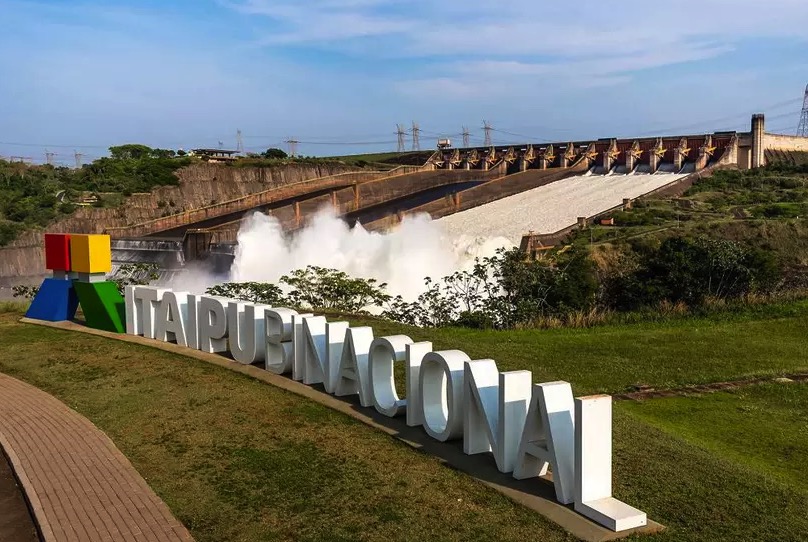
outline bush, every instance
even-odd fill
[[[712,239],[704,237],[695,239],[674,237],[663,241],[659,248],[640,254],[637,269],[615,280],[608,298],[615,308],[622,310],[632,310],[658,305],[663,302],[682,303],[692,307],[703,305],[706,299],[733,299],[757,292],[768,292],[775,288],[782,277],[782,268],[773,253],[747,247],[732,241]]]
[[[206,289],[209,294],[276,306],[281,305],[310,309],[321,309],[344,312],[362,313],[369,306],[382,306],[391,299],[385,292],[386,285],[377,283],[375,279],[352,278],[340,271],[309,265],[306,269],[297,270],[288,275],[284,275],[279,281],[279,285],[257,282],[225,283]]]
[[[276,285],[270,283],[250,282],[243,282],[241,283],[224,283],[207,289],[206,293],[213,295],[273,306],[288,304],[288,301],[283,294],[282,290]]]

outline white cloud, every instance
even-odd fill
[[[427,0],[316,0],[304,2],[293,0],[243,0],[224,4],[242,13],[268,17],[296,35],[297,41],[313,43],[333,41],[333,28],[339,28],[344,38],[390,32],[403,33],[408,51],[413,54],[438,55],[447,54],[504,55],[552,54],[564,56],[637,53],[645,50],[704,42],[727,43],[744,37],[771,36],[805,39],[804,25],[808,20],[808,3],[803,0],[769,0],[764,6],[757,0],[683,0],[649,4],[646,0],[626,0],[616,3],[599,0],[579,0],[572,4],[566,3],[544,4],[529,0],[512,0],[504,3],[476,0],[446,0],[437,3]],[[380,53],[369,49],[368,54]]]
[[[274,30],[256,39],[258,45],[299,44],[333,50],[372,61],[389,62],[409,58],[423,61],[397,86],[410,96],[420,88],[425,96],[436,92],[464,99],[486,92],[508,91],[508,85],[473,82],[480,75],[511,79],[515,85],[534,83],[540,78],[555,78],[556,83],[582,87],[618,85],[626,82],[633,72],[715,58],[732,51],[742,39],[774,36],[794,40],[808,39],[803,27],[808,23],[808,3],[803,0],[769,0],[763,7],[758,0],[683,0],[652,4],[644,0],[624,0],[618,3],[595,0],[579,0],[574,3],[538,3],[533,0],[513,0],[501,3],[477,0],[447,0],[437,3],[427,0],[315,0],[303,3],[295,0],[231,0],[227,5],[240,12],[269,20]]]

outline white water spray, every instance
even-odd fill
[[[283,274],[312,265],[341,270],[354,277],[375,279],[388,284],[388,293],[413,300],[424,291],[424,277],[430,277],[436,280],[472,265],[476,257],[493,256],[498,248],[514,246],[505,238],[449,238],[441,226],[427,215],[406,216],[397,227],[386,233],[369,232],[357,224],[353,229],[337,217],[332,210],[326,208],[317,213],[304,229],[292,236],[285,235],[276,218],[256,212],[243,221],[238,236],[238,246],[230,273],[230,282],[254,281],[277,282]]]

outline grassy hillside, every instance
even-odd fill
[[[635,202],[633,209],[608,215],[616,222],[614,226],[594,225],[590,231],[578,233],[572,240],[577,244],[633,243],[658,241],[673,236],[692,236],[703,235],[748,243],[753,246],[775,251],[793,265],[808,260],[806,220],[808,216],[808,164],[775,164],[756,170],[720,170],[700,180],[680,198],[649,198]]]
[[[357,422],[301,398],[218,367],[137,345],[18,323],[19,311],[0,315],[0,370],[55,394],[105,430],[199,541],[251,540],[571,540],[559,528],[490,489]],[[805,414],[808,383],[769,383],[711,395],[685,396],[614,405],[615,496],[648,512],[649,516],[668,526],[666,533],[642,540],[714,542],[808,540],[807,488],[802,477],[808,444]],[[355,324],[371,323],[378,334],[401,333],[433,341],[437,348],[460,347],[474,358],[494,357],[502,368],[530,368],[536,381],[571,379],[577,394],[619,390],[640,382],[662,389],[693,383],[735,379],[749,375],[806,372],[806,306],[798,305],[779,314],[723,320],[692,319],[671,324],[612,326],[589,330],[482,332],[467,330],[419,330],[374,320],[350,319]]]

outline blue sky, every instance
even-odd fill
[[[248,150],[265,149],[292,137],[302,141],[300,151],[314,155],[395,149],[395,124],[417,121],[422,129],[422,147],[432,147],[438,135],[452,135],[469,126],[473,143],[481,143],[483,118],[495,126],[494,141],[502,143],[525,139],[558,140],[653,134],[666,131],[695,132],[747,128],[751,112],[766,111],[771,130],[794,132],[808,75],[808,5],[805,0],[672,0],[666,2],[583,0],[568,2],[443,0],[145,0],[125,2],[120,0],[46,1],[0,0],[0,155],[44,158],[45,147],[72,163],[74,148],[92,158],[114,143],[140,142],[159,147],[234,146],[239,128]]]

